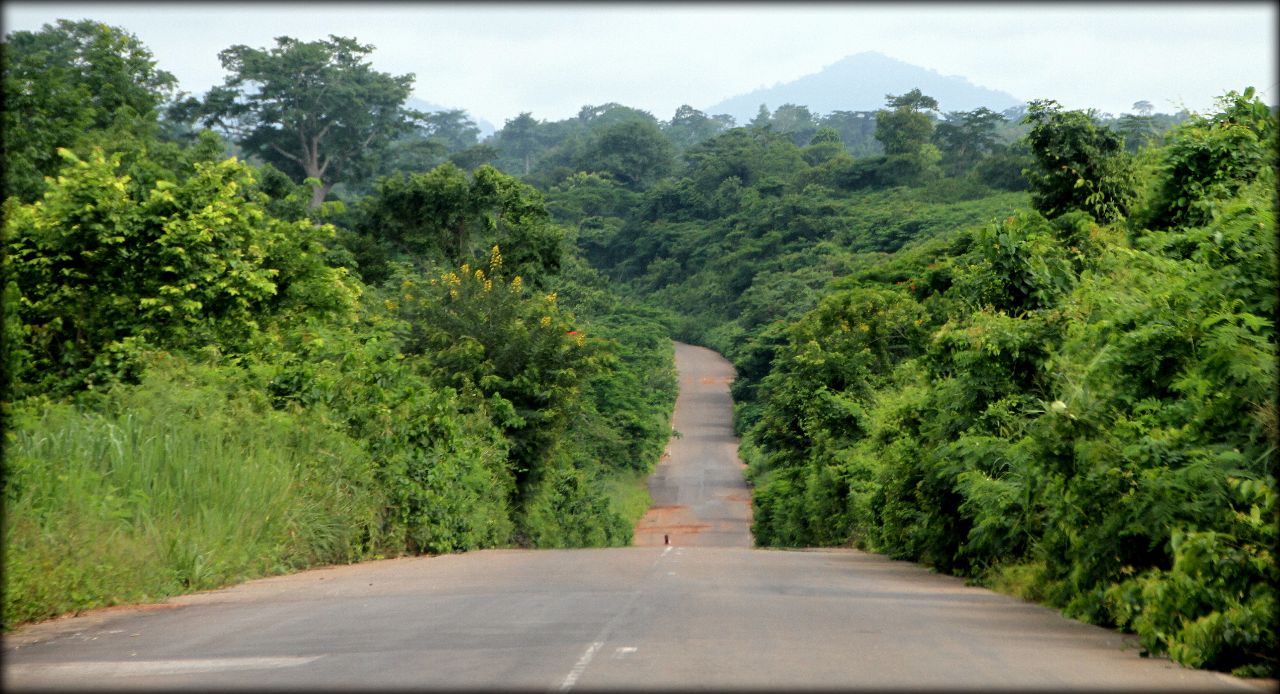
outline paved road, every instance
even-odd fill
[[[697,523],[713,525],[670,546],[551,551],[496,550],[438,557],[406,558],[314,570],[172,600],[162,605],[106,610],[26,628],[4,638],[3,686],[7,690],[152,689],[521,689],[548,691],[611,689],[797,689],[1090,689],[1172,691],[1262,691],[1276,682],[1250,683],[1139,657],[1129,638],[1065,619],[1055,612],[970,586],[911,564],[851,550],[777,551],[697,545],[701,542],[741,543],[741,533],[715,525],[731,518],[708,500],[732,496],[719,473],[697,474],[679,452],[731,446],[731,440],[697,445],[698,427],[679,420],[685,446],[673,446],[667,474],[654,485],[666,505],[689,505]],[[726,378],[724,372],[684,372],[685,386]],[[692,368],[700,351],[680,348],[682,370]],[[699,480],[704,493],[692,494],[681,481]]]
[[[675,359],[680,378],[680,388],[674,412],[673,427],[680,435],[673,439],[649,481],[649,489],[654,505],[638,523],[634,541],[635,546],[700,546],[749,547],[753,544],[750,529],[752,518],[750,491],[742,476],[743,466],[738,457],[738,443],[731,426],[732,402],[728,387],[734,377],[733,366],[713,350],[676,342]]]

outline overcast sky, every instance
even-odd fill
[[[309,41],[334,33],[375,45],[371,61],[381,72],[416,74],[416,97],[434,103],[463,109],[498,126],[524,110],[545,121],[571,117],[584,105],[619,101],[667,120],[681,103],[703,108],[729,97],[813,73],[847,55],[869,50],[1005,92],[1019,99],[1054,98],[1066,106],[1123,113],[1137,100],[1149,100],[1158,111],[1207,110],[1224,91],[1255,85],[1270,104],[1277,102],[1276,2],[1199,3],[812,3],[461,3],[397,2],[114,3],[4,2],[4,31],[35,30],[57,18],[91,18],[132,31],[154,54],[160,67],[178,76],[184,90],[199,95],[224,78],[216,53],[234,43],[265,48],[282,34]]]

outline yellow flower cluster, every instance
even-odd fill
[[[521,293],[523,286],[522,277],[518,275],[510,282],[510,289],[512,293],[517,294]]]
[[[501,268],[503,260],[498,245],[494,245],[491,250],[489,264],[491,272],[495,271],[500,268]]]
[[[557,299],[557,292],[552,292],[544,296],[548,302],[555,303]]]
[[[542,316],[540,320],[540,325],[544,328],[550,327],[552,320],[550,316]]]

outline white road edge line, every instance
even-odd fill
[[[592,643],[568,674],[560,687],[560,691],[567,691],[571,689],[599,650],[603,647],[604,643],[600,641]]]
[[[31,678],[54,677],[118,677],[193,674],[232,670],[272,669],[297,666],[309,663],[322,656],[300,657],[242,657],[194,659],[120,661],[78,661],[54,663],[28,663],[5,666],[7,677]]]

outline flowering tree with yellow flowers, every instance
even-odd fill
[[[571,315],[558,306],[556,294],[532,291],[520,275],[506,276],[500,248],[494,245],[483,268],[466,264],[428,279],[402,268],[398,277],[398,295],[387,299],[388,307],[404,320],[404,353],[426,355],[431,378],[443,386],[455,388],[468,400],[487,410],[512,442],[509,460],[517,482],[517,495],[535,480],[551,456],[570,419],[581,386],[598,367],[603,344],[575,330]]]

